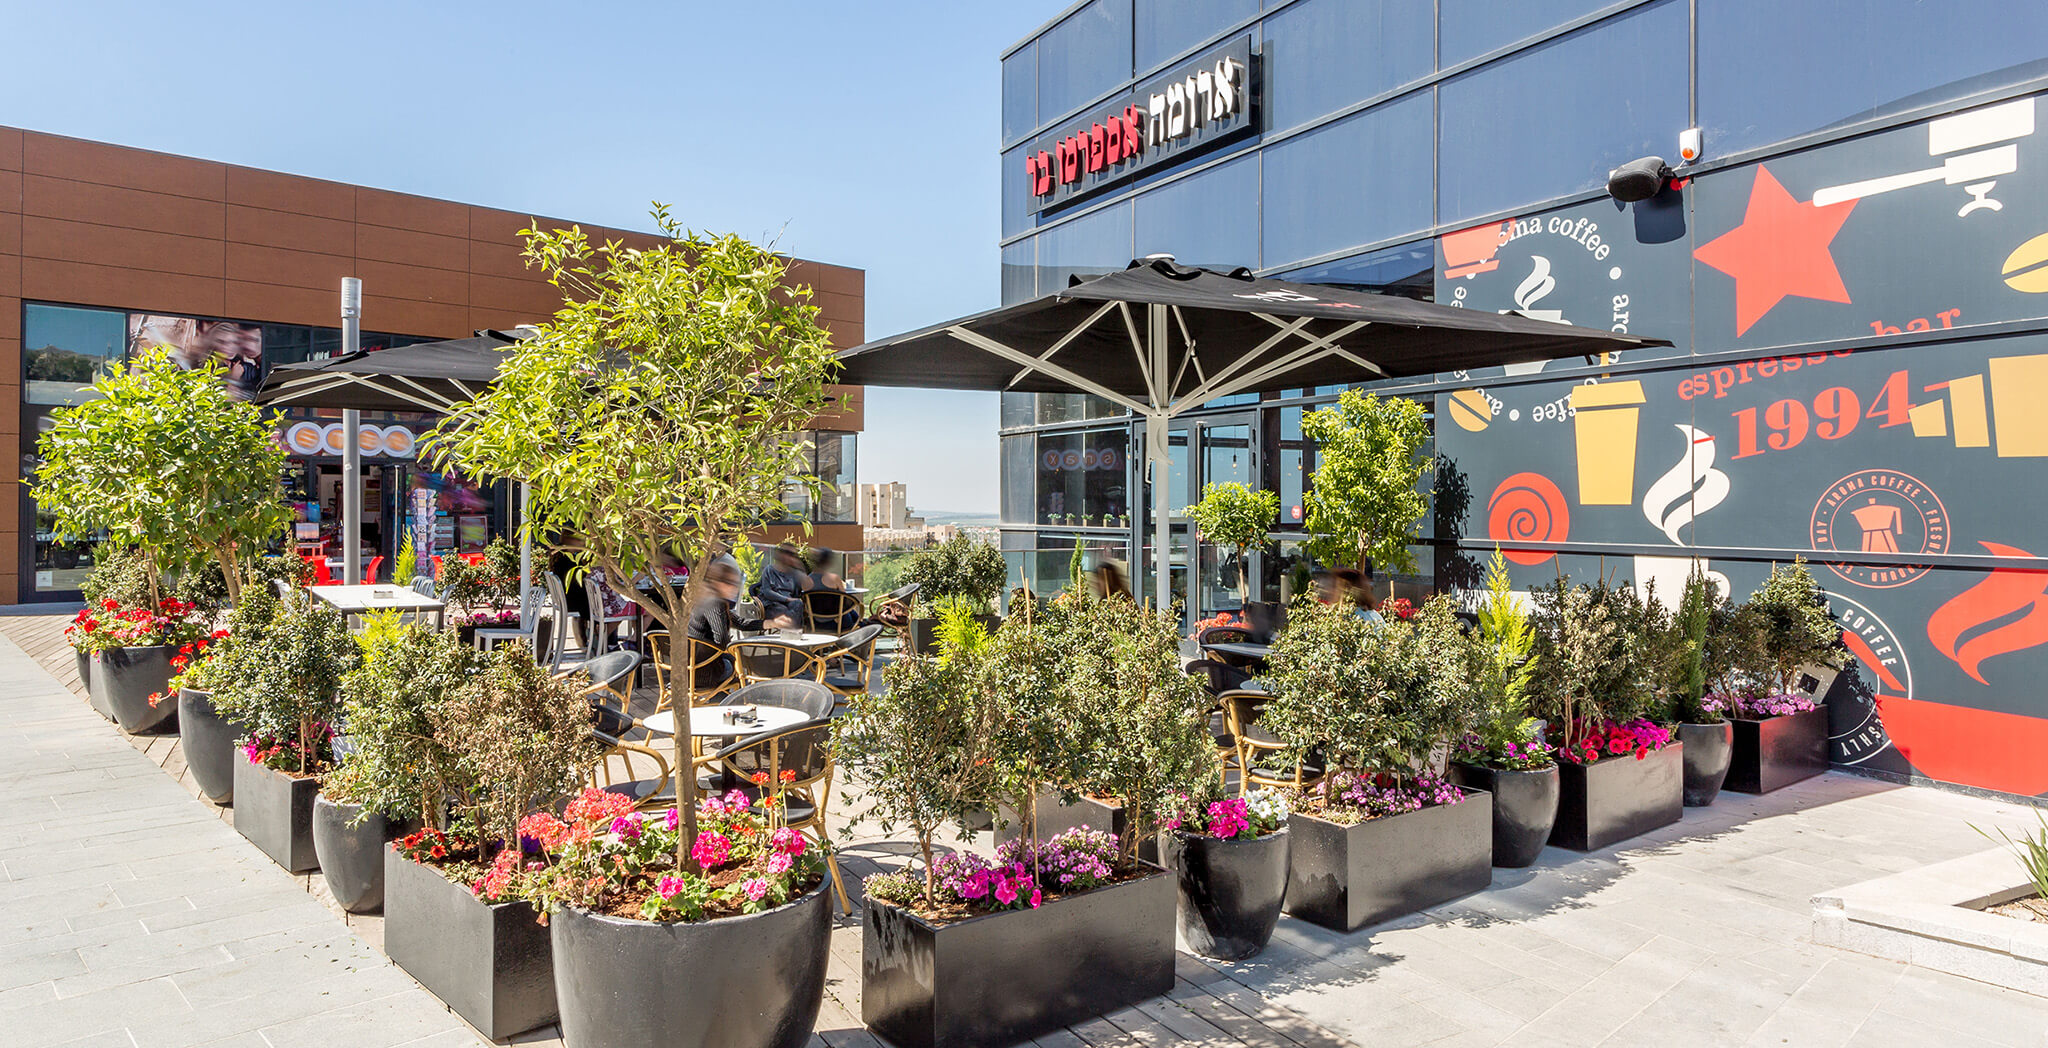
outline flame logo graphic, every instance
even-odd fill
[[[1972,679],[1988,685],[1980,670],[1982,663],[1991,658],[2048,642],[2048,572],[2036,570],[1994,569],[1983,580],[1944,604],[1928,619],[1928,637],[1938,651],[1958,664]],[[1995,557],[2032,557],[2026,550],[1989,542],[1979,542]],[[2020,617],[1963,641],[1963,634],[2024,611]]]
[[[1716,445],[1714,437],[1686,424],[1674,424],[1686,442],[1678,462],[1648,487],[1641,506],[1647,520],[1666,535],[1672,543],[1683,545],[1679,532],[1699,516],[1719,506],[1731,492],[1730,478],[1715,467]]]
[[[1569,511],[1564,495],[1553,481],[1539,473],[1523,472],[1507,477],[1495,490],[1488,505],[1488,534],[1491,539],[1513,541],[1566,541],[1569,531]],[[1554,557],[1553,551],[1509,550],[1503,554],[1509,560],[1522,565],[1540,564]]]
[[[1532,273],[1516,288],[1513,297],[1519,309],[1528,310],[1554,290],[1557,281],[1551,276],[1551,265],[1545,256],[1534,255]]]

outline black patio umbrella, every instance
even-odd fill
[[[450,412],[458,405],[475,397],[494,381],[510,347],[521,339],[517,334],[484,329],[467,338],[413,344],[378,350],[366,350],[322,360],[272,368],[254,399],[259,404],[283,407],[315,407],[365,410]]]
[[[1254,277],[1245,269],[1222,272],[1186,267],[1156,256],[1042,297],[854,347],[839,354],[841,384],[995,391],[1091,393],[1122,405],[1145,420],[1147,452],[1156,478],[1166,474],[1168,420],[1212,400],[1241,393],[1370,381],[1668,345],[1667,341],[1372,293]],[[1155,544],[1165,550],[1170,494],[1165,483],[1154,483]],[[1164,555],[1155,557],[1157,601],[1166,607],[1170,567]]]

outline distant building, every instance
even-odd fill
[[[857,520],[864,528],[894,530],[922,526],[921,519],[915,526],[911,522],[907,500],[907,489],[901,482],[857,485]]]

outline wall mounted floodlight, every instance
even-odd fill
[[[1652,156],[1630,161],[1610,171],[1607,184],[1608,194],[1618,202],[1629,203],[1650,199],[1658,194],[1673,176],[1673,171],[1661,157]]]

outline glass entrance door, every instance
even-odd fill
[[[1194,585],[1190,594],[1188,542],[1193,527],[1186,511],[1208,484],[1236,482],[1254,488],[1257,478],[1255,414],[1244,413],[1175,421],[1168,430],[1170,465],[1168,476],[1171,530],[1168,551],[1172,599],[1182,605],[1184,623],[1239,607],[1237,563],[1233,552],[1202,545],[1194,559]],[[1141,519],[1144,554],[1133,565],[1133,589],[1140,599],[1149,600],[1154,581],[1153,557],[1156,538],[1149,523],[1153,497],[1148,457],[1142,457],[1137,464],[1144,481]],[[1143,423],[1134,426],[1133,446],[1146,456]]]

